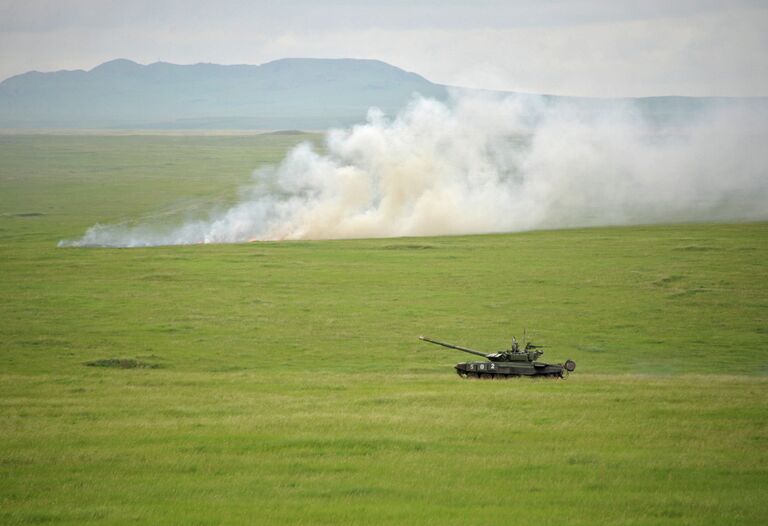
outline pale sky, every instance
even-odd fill
[[[114,58],[127,58],[143,64],[161,61],[183,64],[202,62],[259,64],[284,57],[374,58],[420,74],[434,82],[477,88],[602,97],[607,96],[689,95],[768,96],[768,0],[653,0],[635,1],[583,0],[458,1],[446,0],[333,1],[289,0],[274,2],[255,0],[0,0],[0,79],[31,70],[88,69]]]

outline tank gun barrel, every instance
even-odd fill
[[[487,354],[471,349],[435,340],[422,336],[418,338],[423,341],[424,341],[445,347],[452,349],[458,350],[487,358],[488,356]]]

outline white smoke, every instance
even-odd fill
[[[629,103],[598,112],[565,103],[551,104],[534,97],[505,98],[462,96],[447,104],[427,99],[416,99],[392,121],[375,109],[370,111],[366,123],[347,129],[327,132],[325,153],[317,153],[309,143],[293,149],[279,166],[256,171],[240,202],[225,211],[175,227],[152,224],[133,226],[92,226],[80,240],[60,242],[60,246],[108,246],[121,247],[267,240],[418,236],[516,231],[543,228],[681,221],[749,220],[768,218],[768,129],[764,116],[743,115],[736,110],[713,112],[684,127],[662,130],[646,121]]]

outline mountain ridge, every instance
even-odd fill
[[[258,65],[201,63],[187,65],[159,62],[143,65],[125,58],[118,58],[98,65],[89,70],[30,71],[0,81],[0,128],[103,128],[107,129],[210,128],[278,129],[285,128],[317,129],[350,125],[364,120],[369,107],[378,107],[388,114],[395,114],[416,95],[447,100],[451,89],[475,91],[433,83],[420,75],[374,59],[324,59],[284,58]],[[567,100],[576,102],[589,111],[629,101],[656,120],[672,120],[720,105],[745,104],[768,108],[768,98],[687,97],[677,96],[608,99],[511,93],[505,94],[520,97],[540,97],[547,101]]]
[[[143,128],[200,126],[204,127],[287,128],[321,128],[345,125],[361,120],[370,106],[377,106],[388,112],[395,112],[416,93],[443,99],[447,98],[447,88],[432,83],[415,73],[405,71],[380,61],[367,59],[313,59],[285,58],[259,65],[225,65],[206,63],[183,65],[160,62],[144,65],[125,59],[108,61],[89,70],[65,70],[47,73],[29,72],[11,77],[0,83],[0,127]]]

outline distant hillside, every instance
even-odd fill
[[[160,62],[144,66],[124,58],[102,64],[89,71],[30,72],[12,77],[0,83],[0,128],[269,129],[320,129],[363,121],[369,107],[376,106],[390,114],[396,113],[416,94],[443,100],[447,98],[449,87],[433,83],[420,76],[376,60],[342,59],[283,59],[260,65],[222,65],[210,64],[178,65]],[[588,112],[614,108],[619,104],[632,104],[653,121],[664,124],[685,120],[712,108],[737,105],[767,111],[768,98],[739,99],[675,97],[655,97],[636,99],[585,99],[543,96],[549,102],[568,100]],[[537,97],[533,95],[515,94],[519,97]]]
[[[363,119],[369,106],[377,106],[388,112],[396,112],[416,93],[441,99],[446,97],[446,88],[432,83],[420,76],[375,60],[333,59],[283,59],[261,65],[221,65],[211,64],[177,65],[160,62],[144,66],[124,59],[105,63],[89,71],[31,72],[9,78],[0,84],[0,127],[89,128],[322,128],[353,123]]]

